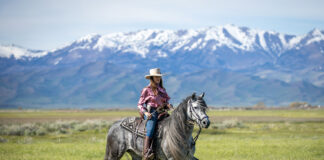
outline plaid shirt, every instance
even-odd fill
[[[165,89],[160,87],[156,88],[158,89],[158,94],[156,95],[155,96],[150,86],[147,86],[142,90],[140,98],[138,102],[138,107],[143,114],[145,110],[146,112],[147,110],[146,106],[144,106],[144,104],[149,105],[153,108],[157,108],[157,107],[162,105],[165,103],[167,103],[168,105],[170,97],[168,95]]]

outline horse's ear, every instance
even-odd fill
[[[199,98],[203,98],[205,94],[205,92],[203,92],[199,97]]]
[[[196,98],[196,93],[194,91],[191,97],[191,99],[195,100]]]

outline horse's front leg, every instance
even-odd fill
[[[193,160],[200,160],[198,159],[197,158],[193,156],[192,159]]]
[[[191,142],[190,153],[192,157],[191,160],[200,160],[198,158],[194,157],[195,149],[195,143],[193,138],[192,135],[189,141],[190,144]]]

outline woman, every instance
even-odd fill
[[[150,74],[145,76],[145,78],[150,80],[150,84],[143,89],[138,103],[138,107],[140,110],[140,112],[144,114],[144,119],[147,120],[146,127],[146,135],[144,140],[143,155],[143,159],[150,159],[154,157],[153,153],[149,150],[150,146],[153,136],[155,127],[158,117],[158,115],[157,108],[167,106],[171,110],[172,106],[169,102],[170,97],[168,95],[163,85],[162,79],[162,75],[159,68],[153,68],[155,69],[150,69]]]

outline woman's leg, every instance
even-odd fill
[[[155,127],[157,121],[158,115],[155,111],[154,113],[153,111],[151,119],[147,120],[146,125],[146,136],[144,140],[143,152],[143,156],[144,160],[148,159],[152,159],[154,156],[153,152],[151,151],[150,150],[150,146],[153,138]],[[147,118],[145,115],[144,117],[145,121]]]
[[[147,120],[146,127],[146,136],[150,137],[148,138],[153,138],[155,127],[157,121],[158,115],[156,113],[152,113],[152,115],[151,119]],[[147,118],[144,114],[144,119],[146,120]]]

